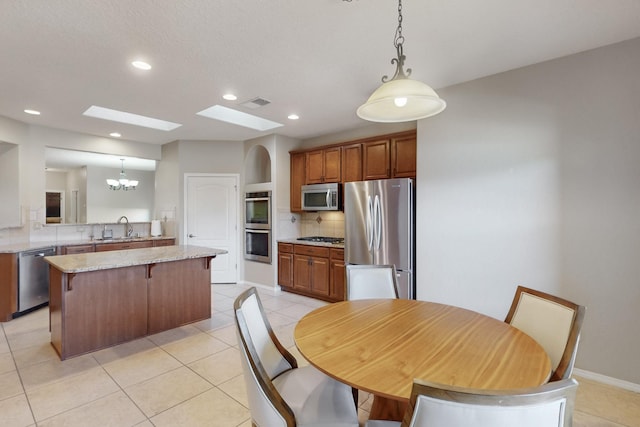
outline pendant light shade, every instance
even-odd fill
[[[395,75],[390,79],[385,75],[382,79],[383,84],[371,95],[367,101],[357,109],[357,115],[363,119],[375,122],[402,122],[416,120],[432,116],[439,113],[445,109],[446,104],[430,86],[419,81],[410,79],[411,69],[404,70],[404,64],[406,57],[403,52],[403,44],[405,40],[402,34],[402,0],[398,0],[398,24],[394,40],[394,44],[398,55],[390,61],[396,65]]]
[[[121,158],[122,166],[120,174],[119,179],[106,179],[106,182],[110,190],[122,190],[126,191],[131,190],[135,190],[140,181],[136,180],[132,180],[128,179],[126,174],[124,170],[124,159]]]
[[[406,78],[392,80],[382,84],[369,98],[366,103],[357,108],[357,115],[363,119],[376,122],[400,122],[416,120],[436,115],[445,109],[446,104],[430,86],[419,81]]]

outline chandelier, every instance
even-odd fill
[[[107,184],[111,190],[123,190],[127,191],[132,189],[135,190],[137,185],[138,185],[139,181],[135,180],[131,180],[127,179],[127,176],[124,170],[124,159],[120,159],[122,163],[121,171],[120,174],[119,179],[106,179]]]
[[[363,119],[375,122],[402,122],[416,120],[432,116],[442,112],[446,106],[445,101],[441,99],[431,87],[419,81],[410,79],[411,69],[404,70],[404,63],[406,58],[403,52],[403,44],[405,40],[402,34],[402,0],[398,0],[398,24],[393,42],[397,52],[397,57],[392,59],[391,63],[396,65],[395,73],[390,80],[386,74],[382,79],[383,84],[371,95],[367,101],[357,109],[357,115]]]

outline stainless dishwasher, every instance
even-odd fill
[[[56,251],[54,247],[45,248],[20,252],[18,256],[18,312],[21,313],[49,302],[49,265],[44,259],[45,256],[55,255]]]

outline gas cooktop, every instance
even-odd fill
[[[344,243],[344,238],[330,237],[315,236],[312,236],[308,237],[303,237],[297,238],[297,240],[314,242],[318,242],[336,244],[340,244]]]

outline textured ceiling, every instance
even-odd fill
[[[209,0],[1,0],[0,11],[0,116],[35,124],[102,136],[118,130],[126,140],[157,144],[178,140],[244,140],[267,134],[197,116],[197,112],[217,103],[285,124],[274,132],[301,139],[366,125],[354,112],[378,85],[383,74],[392,74],[393,40],[397,18],[397,3],[392,0],[269,0],[217,1]],[[432,85],[435,89],[640,36],[640,0],[405,0],[403,4],[406,65],[414,70],[412,77]],[[181,123],[183,127],[166,132],[109,122],[81,115],[91,104]],[[246,110],[238,104],[255,97],[263,97],[272,103],[257,110]],[[154,65],[148,73],[130,68],[129,63],[139,57]],[[236,102],[225,101],[220,97],[229,90],[239,95]],[[42,111],[41,117],[23,114],[25,107]],[[301,119],[291,122],[285,117],[295,111]]]

